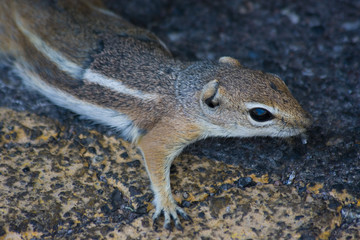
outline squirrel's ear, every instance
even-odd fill
[[[234,58],[226,56],[221,57],[219,59],[219,63],[224,64],[229,64],[227,65],[242,67],[242,66],[238,60]]]
[[[219,81],[215,79],[207,83],[203,88],[203,89],[201,93],[201,101],[209,107],[212,108],[219,106],[220,102],[218,90],[219,88]]]

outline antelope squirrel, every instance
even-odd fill
[[[157,219],[160,215],[164,214],[164,228],[171,229],[172,218],[177,229],[182,229],[178,214],[186,220],[191,219],[176,203],[171,192],[169,169],[175,157],[189,144],[209,136],[236,137],[269,136],[276,137],[287,137],[303,133],[311,123],[311,117],[293,97],[285,84],[278,76],[243,67],[236,59],[229,57],[222,57],[217,61],[184,62],[174,59],[164,43],[151,32],[134,26],[116,14],[106,9],[100,1],[44,0],[0,0],[0,49],[1,55],[11,60],[15,69],[26,85],[30,86],[47,97],[56,104],[101,123],[120,130],[124,138],[136,144],[141,151],[154,195],[155,212],[152,219]]]

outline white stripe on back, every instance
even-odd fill
[[[49,99],[56,104],[67,109],[103,124],[113,127],[120,131],[125,139],[131,140],[135,142],[139,139],[140,135],[139,128],[136,127],[126,114],[104,107],[102,107],[86,102],[76,98],[72,95],[51,86],[41,79],[41,77],[36,74],[32,72],[25,66],[19,63],[15,63],[15,67],[19,75],[23,80],[25,84],[29,86],[38,91]]]
[[[95,6],[92,4],[88,2],[85,2],[88,6],[97,11],[100,13],[101,13],[108,16],[121,19],[121,17],[115,13],[107,9],[102,8]]]
[[[38,50],[60,69],[68,74],[73,78],[78,79],[82,77],[86,80],[90,82],[95,83],[119,93],[137,98],[144,100],[154,100],[160,97],[156,94],[145,93],[139,90],[133,89],[127,86],[120,81],[116,79],[107,77],[100,73],[95,72],[90,69],[86,69],[85,73],[83,72],[83,68],[74,63],[68,59],[59,52],[52,48],[47,44],[39,37],[26,29],[19,16],[16,14],[15,19],[16,23],[21,32],[25,35],[36,48]]]
[[[115,79],[109,78],[101,74],[95,72],[90,69],[86,69],[84,76],[84,80],[85,79],[90,82],[95,83],[108,88],[114,91],[127,95],[145,100],[155,100],[159,96],[156,94],[143,93],[142,91],[132,89],[127,87],[121,82]]]
[[[78,78],[81,77],[82,69],[81,67],[65,58],[62,54],[48,46],[41,38],[31,32],[27,29],[25,27],[19,17],[18,14],[15,14],[15,20],[18,27],[22,33],[26,36],[27,36],[30,41],[36,48],[38,50],[43,54],[61,70],[67,73],[74,78]]]

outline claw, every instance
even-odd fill
[[[174,221],[176,229],[183,231],[183,226],[182,228],[180,220],[177,214],[177,211],[176,210],[172,212],[171,215],[171,216]]]
[[[171,223],[171,219],[170,215],[167,211],[163,211],[164,213],[164,228],[170,231],[172,230]]]
[[[181,224],[175,224],[176,229],[183,232],[184,229],[183,228]]]
[[[178,231],[183,231],[184,230],[179,220],[177,220],[176,222],[175,220],[175,225],[176,229],[180,230]]]
[[[158,219],[159,218],[153,218],[153,227],[154,231],[158,231],[159,226]]]
[[[176,212],[183,218],[187,221],[190,221],[192,223],[193,221],[191,217],[182,209],[179,207],[177,207]]]
[[[162,212],[163,214],[163,210],[161,209],[156,208],[155,212],[152,217],[154,219],[152,220],[158,219],[158,218],[161,214]]]
[[[164,223],[164,228],[170,232],[172,231],[172,227],[170,223],[171,222],[167,223]]]
[[[153,215],[153,221],[155,225],[160,215],[164,214],[164,222],[163,227],[171,233],[172,229],[171,219],[173,219],[175,228],[180,231],[184,231],[182,226],[178,215],[179,215],[187,221],[193,222],[192,221],[191,217],[187,215],[185,211],[180,207],[175,205],[172,205],[174,206],[168,209],[166,208],[156,208],[155,212]]]

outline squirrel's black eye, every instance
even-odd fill
[[[249,111],[251,118],[255,120],[255,121],[262,122],[268,121],[274,118],[274,117],[268,110],[261,108],[254,108]]]

